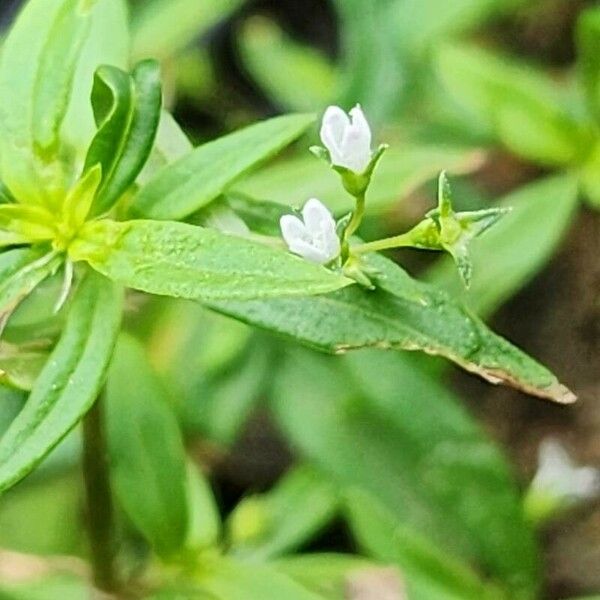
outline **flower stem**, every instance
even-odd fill
[[[360,225],[363,219],[365,210],[365,193],[356,196],[356,206],[349,223],[344,233],[344,239],[347,240],[354,234]]]
[[[86,495],[86,513],[94,582],[99,589],[109,592],[116,591],[118,584],[114,564],[116,552],[115,527],[113,517],[113,506],[109,475],[109,466],[103,415],[103,398],[101,394],[83,420],[83,472]]]
[[[352,247],[352,254],[363,254],[371,252],[375,252],[388,249],[403,247],[410,247],[415,245],[414,240],[410,232],[396,236],[387,238],[371,242],[357,245]]]

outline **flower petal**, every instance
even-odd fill
[[[327,253],[322,249],[300,239],[296,239],[288,246],[291,252],[300,256],[308,261],[323,265],[329,262],[331,259]]]
[[[283,215],[280,220],[280,227],[282,234],[282,236],[287,245],[290,246],[298,240],[302,240],[310,243],[311,237],[301,219],[292,215]]]
[[[342,156],[342,143],[344,138],[345,132],[350,125],[350,120],[347,114],[338,106],[329,106],[326,110],[323,117],[320,133],[321,141],[330,153],[330,157],[333,164],[337,164],[337,162]]]
[[[315,198],[310,198],[305,204],[302,210],[302,214],[305,226],[308,233],[313,236],[322,232],[324,227],[335,230],[335,221],[329,209],[319,200]]]
[[[370,127],[359,104],[350,111],[351,120],[351,125],[345,130],[344,137],[341,144],[341,149],[346,166],[355,172],[362,173],[366,170],[371,160],[372,155],[371,146],[372,136]]]

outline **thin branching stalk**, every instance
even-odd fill
[[[115,568],[115,559],[117,547],[115,534],[114,511],[109,476],[109,468],[103,410],[103,399],[102,394],[83,420],[83,472],[86,495],[86,513],[94,582],[99,589],[113,593],[119,586]]]

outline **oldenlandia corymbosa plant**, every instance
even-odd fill
[[[355,208],[347,215],[335,215],[317,199],[307,200],[298,219],[288,207],[231,192],[234,183],[296,140],[315,124],[313,114],[292,114],[269,119],[193,148],[163,104],[159,64],[149,58],[128,69],[126,14],[121,0],[29,0],[4,41],[0,65],[0,320],[7,338],[14,334],[11,319],[44,286],[48,308],[47,350],[24,377],[7,369],[6,379],[29,393],[26,403],[0,440],[0,491],[6,491],[29,474],[82,420],[91,543],[96,584],[108,590],[122,590],[125,583],[113,564],[118,547],[111,510],[112,484],[116,503],[159,558],[147,581],[158,586],[174,571],[187,573],[199,593],[227,599],[232,579],[248,577],[249,568],[228,555],[213,498],[201,474],[188,460],[179,425],[139,343],[121,330],[124,301],[130,290],[150,295],[184,299],[332,355],[366,347],[418,351],[441,356],[494,383],[506,383],[543,398],[567,404],[576,398],[545,368],[493,332],[449,294],[414,279],[377,251],[404,246],[450,252],[467,284],[471,275],[468,244],[505,213],[497,207],[475,212],[454,212],[446,174],[440,176],[438,206],[410,231],[387,239],[363,242],[357,234],[368,206],[368,191],[387,146],[372,150],[370,125],[358,104],[348,115],[338,106],[325,110],[320,134],[325,147],[312,150],[340,175],[340,193],[352,196]],[[262,598],[313,598],[298,584],[280,573],[260,587]],[[23,347],[38,340],[36,320]],[[218,227],[228,218],[243,225],[232,230]],[[207,219],[207,212],[218,210],[222,219]]]

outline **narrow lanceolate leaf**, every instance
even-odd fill
[[[24,248],[12,250],[0,255],[0,322],[11,314],[14,309],[45,279],[57,271],[63,260],[54,253],[45,253],[37,249]]]
[[[81,0],[31,0],[21,13],[3,46],[0,74],[0,153],[2,177],[15,196],[24,202],[38,201],[46,196],[48,186],[56,185],[55,174],[49,165],[59,150],[59,129],[68,109],[72,84],[79,53],[90,25],[90,11],[94,2]]]
[[[196,579],[200,599],[203,591],[212,600],[324,600],[322,596],[309,591],[291,578],[265,564],[250,564],[221,558],[214,561],[205,563],[205,567]]]
[[[98,131],[90,147],[86,160],[85,169],[90,169],[99,163],[102,167],[103,179],[92,209],[92,214],[97,215],[108,211],[136,179],[151,152],[159,122],[162,98],[158,63],[152,61],[145,61],[136,66],[131,76],[116,67],[104,66],[96,72],[92,99]]]
[[[90,144],[97,130],[90,100],[95,71],[102,65],[109,65],[123,69],[127,69],[130,63],[128,9],[127,0],[96,0],[91,12],[91,26],[79,55],[78,63],[73,82],[70,104],[61,129],[61,139],[75,151],[75,164],[80,165],[84,160]]]
[[[185,542],[188,520],[186,477],[186,458],[182,438],[175,415],[169,405],[169,400],[158,378],[148,363],[141,345],[132,338],[124,335],[119,339],[109,374],[107,386],[107,431],[111,468],[111,476],[119,501],[132,522],[144,535],[161,555],[168,556],[181,549]]]
[[[320,266],[307,262],[284,251],[242,238],[187,224],[169,221],[140,221],[118,222],[106,220],[88,224],[82,231],[78,240],[69,249],[72,260],[85,260],[95,269],[113,280],[129,287],[153,294],[193,299],[211,300],[265,298],[323,293],[349,285],[351,281]]]
[[[384,563],[397,564],[405,577],[412,597],[436,597],[451,600],[497,600],[502,597],[498,589],[486,586],[468,566],[450,553],[439,547],[417,531],[401,522],[392,511],[388,512],[385,505],[374,495],[355,488],[347,494],[348,516],[353,533],[363,551]]]
[[[399,266],[380,256],[371,256],[368,265],[380,274],[372,278],[378,289],[370,292],[357,286],[322,296],[255,301],[210,303],[213,308],[246,322],[289,337],[326,352],[339,353],[364,347],[415,350],[445,357],[467,370],[477,374],[491,382],[511,385],[533,395],[564,403],[574,402],[575,396],[556,380],[554,375],[523,352],[487,328],[485,324],[443,291],[411,279]]]
[[[5,490],[27,475],[65,436],[79,421],[94,402],[102,386],[120,323],[122,306],[122,289],[94,272],[90,272],[85,277],[77,291],[62,336],[35,384],[25,406],[0,440],[0,491]]]
[[[146,58],[150,56],[160,60],[172,60],[183,50],[195,40],[199,40],[205,37],[213,27],[226,18],[242,4],[242,0],[203,0],[202,4],[194,0],[155,0],[135,6],[132,25],[133,41],[132,54],[137,58]]]
[[[468,125],[471,130],[478,127],[497,139],[516,154],[541,164],[552,166],[578,163],[587,152],[593,140],[591,130],[588,125],[569,111],[570,97],[550,77],[506,60],[489,52],[472,47],[456,45],[443,45],[438,53],[437,59],[439,76],[450,94],[465,108],[469,118]]]
[[[291,552],[309,541],[325,527],[336,515],[339,504],[339,498],[335,487],[323,474],[307,465],[293,469],[283,477],[272,490],[259,496],[251,496],[241,501],[230,516],[228,524],[230,553],[254,561],[264,561]],[[310,511],[304,510],[309,505]]]
[[[398,594],[402,588],[402,577],[400,572],[387,565],[382,565],[359,556],[347,553],[339,554],[330,552],[318,553],[318,552],[305,554],[299,554],[277,560],[274,564],[278,571],[284,573],[310,590],[322,596],[323,600],[348,600],[348,588],[353,582],[373,581],[375,586],[382,579],[385,590],[381,590],[381,584],[375,591],[396,593],[395,599],[401,598]]]
[[[164,168],[146,185],[141,189],[134,199],[132,207],[132,215],[159,219],[180,219],[187,216],[201,208],[213,200],[232,183],[251,169],[274,155],[301,135],[314,120],[314,115],[294,114],[267,120],[203,145],[173,164]]]
[[[187,506],[188,514],[187,533],[185,542],[186,548],[198,552],[204,549],[216,546],[219,542],[221,531],[221,520],[217,501],[212,491],[210,484],[198,467],[193,461],[188,459],[187,466]]]

